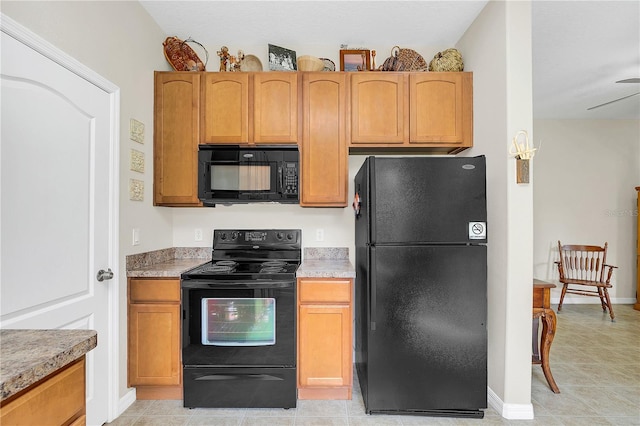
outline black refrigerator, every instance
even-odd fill
[[[356,263],[355,309],[356,335],[355,349],[357,373],[367,414],[399,414],[482,418],[487,404],[487,289],[486,166],[485,157],[420,157],[398,158],[367,157],[355,178],[354,196]]]

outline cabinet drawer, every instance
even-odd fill
[[[130,284],[129,295],[131,303],[144,302],[180,302],[180,279],[130,279]]]
[[[58,425],[67,424],[71,421],[82,417],[85,413],[85,358],[83,357],[46,379],[42,382],[2,407],[0,418],[0,424],[7,425]]]
[[[351,280],[342,279],[310,280],[300,279],[298,288],[299,300],[302,303],[325,302],[331,302],[350,303],[351,299]]]

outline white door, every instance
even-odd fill
[[[98,346],[87,355],[87,424],[100,425],[108,420],[110,397],[118,367],[110,358],[110,351],[115,340],[111,329],[117,320],[117,305],[113,296],[117,291],[117,241],[116,152],[117,96],[102,89],[6,33],[1,34],[1,61],[0,226],[0,328],[61,328],[98,330]],[[114,279],[98,282],[97,272],[111,268],[115,274]]]

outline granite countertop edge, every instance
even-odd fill
[[[344,267],[342,267],[335,262],[323,262],[327,265],[324,267],[317,267],[309,265],[305,266],[301,265],[296,272],[296,278],[355,278],[356,275],[350,263]]]
[[[27,329],[23,330],[3,329],[0,333],[0,402],[5,400],[43,379],[86,354],[97,346],[97,332],[93,330],[39,330]]]
[[[179,247],[158,250],[127,256],[126,262],[127,266],[127,278],[179,278],[182,273],[211,260],[211,249],[206,247],[192,248]],[[341,247],[326,248],[321,247],[304,248],[304,257],[296,273],[296,277],[343,278],[355,278],[355,270],[348,257],[348,249]]]
[[[316,247],[304,248],[304,258],[296,273],[296,277],[301,278],[309,277],[326,278],[356,278],[355,269],[350,261],[348,257],[348,249],[343,247],[334,247],[330,248]]]
[[[211,248],[205,247],[175,247],[158,250],[131,255],[126,256],[126,269],[127,277],[134,278],[179,278],[182,273],[211,260]]]

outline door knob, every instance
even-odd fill
[[[110,268],[109,267],[107,271],[103,270],[104,269],[99,270],[96,277],[99,282],[101,282],[105,280],[110,280],[113,278],[114,274]]]

